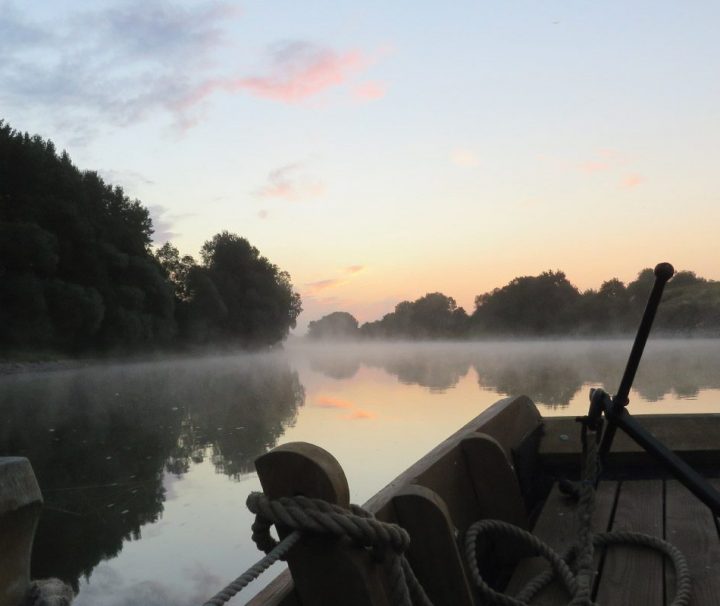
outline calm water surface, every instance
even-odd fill
[[[25,455],[32,461],[46,501],[34,548],[33,577],[59,576],[78,589],[77,606],[197,606],[260,557],[249,537],[251,518],[244,505],[246,495],[259,487],[252,460],[276,444],[300,440],[316,443],[336,455],[349,477],[352,501],[361,503],[411,463],[496,400],[509,394],[528,394],[546,415],[575,415],[586,411],[588,387],[603,386],[612,393],[617,387],[630,345],[627,341],[317,346],[289,345],[284,352],[112,366],[0,377],[0,455]],[[672,341],[650,343],[630,398],[633,413],[720,412],[720,341]],[[260,588],[258,584],[230,603],[242,604]]]

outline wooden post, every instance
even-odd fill
[[[18,606],[24,599],[30,586],[30,563],[32,544],[42,504],[42,496],[30,462],[24,457],[0,457],[0,606]]]
[[[464,571],[462,558],[457,545],[456,531],[445,503],[442,498],[433,491],[423,486],[411,485],[401,490],[392,500],[399,522],[410,534],[411,542],[407,556],[413,570],[434,606],[474,606],[473,596]]]
[[[375,561],[368,550],[355,547],[331,537],[309,535],[303,538],[291,551],[288,558],[288,564],[294,581],[295,589],[301,603],[317,606],[390,606],[388,585],[382,565]],[[263,490],[268,498],[302,495],[307,497],[318,498],[345,508],[349,507],[349,489],[345,475],[340,465],[332,455],[323,449],[308,443],[296,442],[279,446],[257,459],[255,464]],[[287,533],[280,529],[281,537]]]

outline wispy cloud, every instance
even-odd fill
[[[377,415],[373,412],[361,409],[356,409],[348,415],[347,414],[345,418],[352,420],[363,420],[374,419]]]
[[[229,31],[232,22],[242,16],[234,3],[201,0],[182,5],[164,0],[117,2],[105,8],[93,8],[73,13],[52,22],[28,19],[13,3],[0,1],[0,103],[20,115],[52,116],[54,127],[75,132],[77,140],[89,140],[104,128],[132,125],[158,115],[167,115],[179,133],[193,126],[202,119],[209,98],[216,93],[245,94],[287,103],[298,103],[342,85],[369,67],[375,59],[358,50],[338,50],[305,41],[283,42],[270,46],[265,67],[254,74],[237,70],[230,72],[222,64],[223,55],[231,53],[235,42]],[[366,97],[380,95],[380,84],[363,88]]]
[[[325,191],[324,185],[318,180],[305,174],[301,162],[285,165],[271,171],[268,175],[266,184],[255,193],[261,198],[283,198],[292,201],[320,197]]]
[[[365,269],[365,266],[361,265],[353,265],[345,268],[345,272],[349,274],[355,274],[361,272]]]
[[[270,49],[270,65],[264,74],[240,79],[228,84],[230,88],[243,89],[254,95],[288,103],[296,103],[323,92],[330,88],[343,84],[353,74],[365,68],[369,61],[358,51],[339,52],[304,41],[292,41],[278,44]]]
[[[361,265],[352,265],[347,267],[343,271],[345,277],[330,278],[316,281],[305,284],[305,291],[302,295],[311,298],[315,298],[320,293],[338,287],[347,283],[352,279],[349,277],[355,275],[365,270],[365,266]],[[331,303],[336,297],[326,297],[322,299],[322,303]]]
[[[353,97],[362,101],[374,101],[383,98],[387,92],[387,86],[383,83],[375,81],[369,81],[358,85],[352,90]]]
[[[327,279],[309,283],[306,284],[306,287],[311,295],[328,289],[333,288],[345,283],[345,281],[337,278]]]
[[[312,406],[320,408],[337,409],[351,409],[355,406],[351,402],[337,398],[326,396],[321,396],[316,399]]]
[[[79,137],[89,138],[102,126],[124,126],[138,122],[157,112],[169,113],[180,127],[191,125],[197,119],[183,110],[182,101],[215,66],[215,54],[229,42],[224,29],[240,13],[236,7],[228,3],[200,2],[183,7],[160,0],[147,0],[115,4],[108,8],[86,10],[52,22],[33,22],[26,19],[7,2],[0,6],[0,77],[3,83],[2,100],[3,106],[41,115],[51,115],[59,128],[76,130]]]
[[[645,179],[642,175],[635,173],[630,174],[622,178],[620,185],[621,188],[626,189],[632,189],[638,186],[643,183]]]

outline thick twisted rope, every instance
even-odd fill
[[[594,431],[588,441],[584,427],[583,442],[586,458],[581,481],[572,488],[578,499],[578,541],[562,556],[529,532],[501,520],[482,520],[472,525],[466,533],[465,550],[469,571],[479,591],[488,603],[503,606],[527,606],[536,594],[557,576],[571,597],[569,606],[595,606],[591,598],[594,575],[593,557],[595,548],[621,544],[647,547],[661,552],[671,560],[676,571],[677,587],[671,606],[687,606],[690,599],[690,574],[685,558],[679,550],[671,544],[656,537],[635,532],[619,531],[592,535],[591,522],[595,500],[595,483],[600,471]],[[370,513],[355,505],[348,510],[321,500],[298,496],[270,500],[260,492],[248,495],[247,506],[256,516],[252,529],[252,539],[267,555],[202,606],[222,606],[242,589],[279,559],[283,560],[304,532],[329,535],[372,550],[377,559],[384,562],[390,583],[392,603],[398,606],[433,606],[414,574],[404,554],[410,542],[409,534],[398,525],[378,521]],[[478,540],[484,535],[509,536],[526,543],[533,552],[546,558],[552,567],[533,578],[514,598],[493,590],[481,576],[477,559]],[[280,543],[269,534],[273,523],[293,531]]]
[[[251,582],[257,578],[274,563],[279,560],[284,559],[287,554],[302,536],[299,531],[295,531],[286,537],[283,541],[278,543],[260,560],[251,567],[248,570],[203,604],[203,606],[222,606]]]
[[[202,606],[222,606],[242,589],[276,561],[284,558],[304,532],[334,536],[338,539],[348,539],[355,545],[371,549],[376,557],[385,564],[390,583],[391,601],[399,606],[433,606],[403,555],[410,543],[409,533],[399,526],[377,520],[370,513],[355,505],[349,510],[319,499],[313,499],[302,496],[287,497],[271,500],[261,493],[254,492],[248,496],[247,505],[256,518],[252,526],[252,538],[258,548],[268,553],[265,557],[208,601]],[[280,543],[270,535],[270,528],[273,523],[293,531]]]
[[[511,524],[497,520],[482,520],[472,525],[466,534],[465,552],[471,576],[480,592],[490,604],[502,606],[528,606],[533,597],[557,576],[571,597],[569,606],[594,606],[591,597],[594,574],[593,558],[594,548],[620,544],[647,547],[661,552],[671,560],[675,569],[677,582],[676,594],[670,606],[688,606],[691,590],[690,573],[684,556],[674,545],[651,535],[626,531],[619,531],[592,535],[591,520],[594,507],[595,493],[594,484],[599,470],[596,439],[583,440],[586,450],[586,458],[582,478],[577,491],[579,499],[577,511],[579,529],[577,542],[562,556],[532,534]],[[482,535],[503,535],[518,539],[530,547],[533,552],[546,558],[552,568],[534,577],[514,598],[493,590],[481,576],[477,559],[477,542]]]

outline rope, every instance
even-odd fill
[[[385,523],[375,519],[372,514],[355,505],[351,505],[349,510],[322,500],[301,496],[287,497],[271,500],[261,493],[253,492],[248,496],[247,505],[256,518],[252,526],[252,538],[258,548],[268,553],[265,557],[208,601],[202,606],[222,606],[276,561],[284,558],[305,532],[334,536],[338,539],[349,539],[354,545],[370,549],[374,555],[385,567],[390,583],[392,603],[401,606],[433,606],[403,555],[410,543],[408,532],[396,524]],[[280,543],[270,535],[270,527],[275,524],[293,531]]]
[[[592,601],[594,573],[594,548],[621,544],[641,546],[659,551],[670,559],[675,569],[677,582],[676,594],[670,606],[687,606],[690,599],[690,575],[686,560],[680,551],[671,544],[656,537],[635,532],[619,531],[592,535],[591,521],[595,503],[595,485],[600,469],[597,453],[597,434],[592,430],[588,439],[588,427],[584,423],[582,438],[586,458],[581,481],[571,487],[578,499],[578,540],[565,554],[561,555],[529,532],[501,520],[482,520],[472,525],[466,533],[465,553],[470,573],[480,593],[489,604],[504,606],[526,606],[540,590],[557,577],[571,596],[569,606],[596,606]],[[415,576],[404,554],[410,543],[409,534],[400,526],[376,520],[372,514],[353,504],[348,510],[322,500],[298,496],[271,500],[261,493],[254,492],[248,496],[247,506],[256,517],[252,527],[252,539],[267,555],[202,606],[222,606],[275,562],[284,559],[305,532],[334,536],[338,540],[348,540],[357,546],[369,549],[385,567],[390,585],[390,602],[398,606],[432,606],[431,602]],[[537,575],[514,598],[498,592],[487,584],[480,573],[477,557],[477,542],[485,535],[508,536],[525,543],[533,552],[546,558],[551,568]],[[269,534],[273,524],[292,531],[281,543]]]
[[[222,606],[251,582],[257,578],[266,570],[277,561],[284,558],[290,550],[302,536],[300,532],[296,531],[289,535],[281,542],[268,552],[266,556],[257,562],[244,573],[202,605],[205,606]]]
[[[659,551],[670,559],[675,569],[677,583],[676,594],[670,606],[688,606],[691,590],[690,573],[684,556],[675,546],[654,536],[626,531],[618,531],[592,535],[591,523],[595,497],[595,480],[599,472],[597,453],[597,442],[594,438],[587,440],[583,427],[583,442],[586,452],[586,458],[582,480],[577,488],[579,500],[577,511],[579,526],[577,542],[562,556],[532,534],[511,524],[498,520],[482,520],[472,525],[466,533],[465,553],[470,573],[478,589],[488,603],[500,606],[528,606],[531,599],[557,576],[571,597],[569,606],[595,606],[591,598],[594,575],[593,555],[594,548],[620,544],[641,546]],[[479,538],[485,535],[502,535],[512,537],[525,543],[535,553],[544,557],[549,561],[551,568],[531,579],[514,598],[493,590],[482,577],[477,560],[477,546]]]

